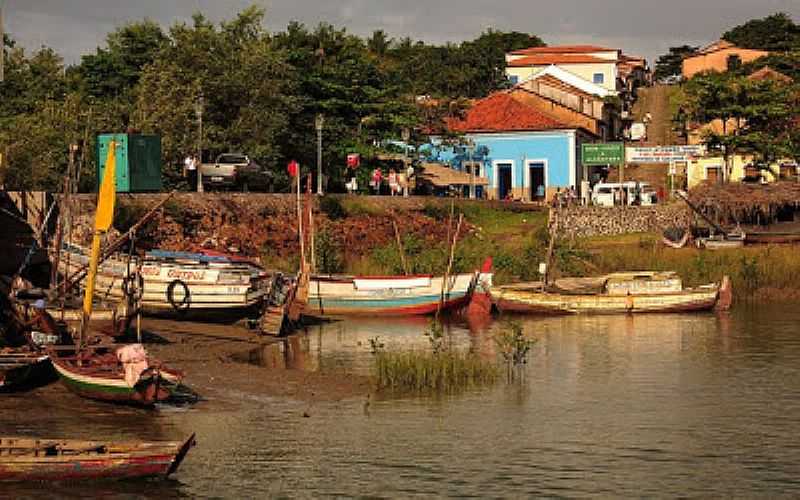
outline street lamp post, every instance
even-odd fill
[[[3,6],[4,0],[0,0],[0,83],[4,82],[4,49],[5,51],[4,42],[3,16]]]
[[[322,170],[322,133],[324,122],[324,116],[320,113],[316,115],[315,126],[317,133],[317,195],[323,195]]]
[[[202,177],[202,172],[201,168],[202,160],[203,132],[203,121],[204,101],[204,97],[201,91],[195,104],[195,111],[198,122],[198,134],[197,153],[198,165],[196,165],[197,179],[196,191],[201,193],[204,191]]]

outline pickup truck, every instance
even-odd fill
[[[223,153],[218,156],[214,163],[202,163],[200,169],[204,189],[210,190],[215,188],[230,189],[240,189],[245,191],[254,190],[269,191],[272,187],[273,176],[271,172],[255,163],[248,155],[239,153]]]

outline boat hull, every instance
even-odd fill
[[[228,264],[212,263],[165,262],[147,259],[142,265],[141,272],[143,283],[140,305],[144,313],[152,315],[168,315],[217,316],[245,314],[257,308],[268,291],[268,281],[259,276],[259,271],[252,265],[232,262]],[[98,270],[95,297],[100,300],[115,303],[123,301],[125,297],[123,286],[128,267],[126,262],[113,257],[101,263]],[[85,265],[88,257],[81,251],[69,251],[65,250],[59,262],[59,271],[65,275],[71,275]],[[184,304],[183,297],[188,290],[188,297]],[[169,300],[171,292],[173,301]],[[67,252],[70,258],[64,257]],[[175,301],[179,302],[176,308]]]
[[[36,385],[54,380],[54,376],[48,356],[34,353],[29,353],[22,355],[12,355],[7,353],[5,354],[0,354],[0,392],[8,392],[31,387]]]
[[[65,481],[111,479],[127,479],[158,476],[165,477],[175,472],[190,449],[195,443],[194,434],[185,441],[165,443],[135,444],[130,445],[81,441],[38,440],[22,438],[0,438],[0,450],[5,451],[0,457],[0,481]],[[71,452],[74,448],[74,453],[58,453],[58,447],[63,448],[65,452]],[[27,448],[31,448],[27,454],[23,454]]]
[[[634,295],[620,296],[602,295],[576,295],[540,292],[525,290],[516,290],[511,287],[501,287],[492,292],[493,303],[502,311],[550,315],[579,314],[622,314],[647,313],[688,312],[710,310],[717,304],[718,288],[714,286],[703,289],[695,289],[673,294]]]
[[[434,313],[438,310],[455,309],[466,305],[476,282],[476,274],[460,274],[449,278],[442,301],[442,277],[419,276],[415,277],[378,277],[356,278],[312,277],[310,281],[308,303],[305,311],[310,315],[329,316],[395,316],[424,315]]]
[[[169,399],[178,382],[175,378],[164,376],[159,373],[130,387],[122,376],[98,376],[90,373],[82,372],[70,363],[56,357],[52,357],[51,361],[63,384],[71,391],[83,397],[101,401],[130,404],[145,406],[150,406],[157,402]]]

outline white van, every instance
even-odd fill
[[[615,206],[615,199],[619,200],[621,198],[620,194],[624,188],[626,194],[626,200],[628,205],[638,204],[644,206],[649,206],[657,203],[657,194],[648,183],[643,183],[631,181],[623,183],[599,183],[595,185],[592,191],[592,204],[598,206]]]

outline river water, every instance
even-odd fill
[[[520,318],[527,336],[536,339],[522,380],[446,397],[360,397],[336,402],[306,403],[231,391],[188,408],[149,412],[54,396],[49,390],[0,397],[1,434],[30,434],[45,429],[48,436],[67,436],[90,429],[94,436],[176,439],[196,431],[198,443],[172,480],[64,486],[57,490],[41,485],[0,486],[0,496],[40,498],[43,493],[76,498],[170,498],[193,497],[236,498],[347,496],[393,497],[438,496],[513,497],[526,496],[740,496],[797,497],[800,493],[800,307],[741,308],[721,317],[713,314],[590,317]],[[344,369],[367,375],[371,361],[369,339],[378,336],[391,348],[426,347],[425,320],[349,320],[312,327],[294,343],[291,365],[306,370]],[[499,321],[480,331],[455,322],[446,327],[457,346],[471,346],[485,356],[493,356],[492,332],[503,326]],[[251,363],[274,358],[271,353],[249,353]],[[270,361],[262,370],[282,369]],[[76,400],[83,411],[75,413]]]

